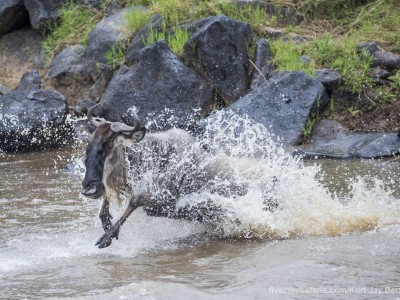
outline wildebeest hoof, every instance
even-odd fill
[[[115,238],[118,240],[119,232],[120,228],[117,228],[113,226],[111,226],[111,228],[104,233],[101,238],[97,241],[95,245],[99,247],[97,248],[104,248],[110,246],[112,242],[112,239]]]

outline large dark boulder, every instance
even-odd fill
[[[29,22],[28,14],[26,10],[24,5],[23,0],[2,0],[0,3],[0,36],[6,33],[11,30],[16,29],[21,26]]]
[[[323,158],[347,159],[352,158],[367,158],[365,159],[388,157],[400,154],[400,139],[396,133],[351,133],[337,122],[332,120],[323,120],[315,126],[311,145],[301,146],[295,150],[294,154],[304,156],[302,157],[312,159]]]
[[[0,152],[22,152],[42,150],[63,146],[70,143],[73,138],[73,132],[70,126],[66,123],[66,119],[68,111],[68,105],[64,96],[58,92],[51,90],[43,90],[37,89],[37,73],[33,72],[25,75],[18,88],[4,95],[0,96]]]
[[[122,67],[114,76],[103,95],[101,108],[103,109],[103,116],[109,120],[115,121],[120,119],[122,115],[126,114],[127,110],[133,106],[137,107],[141,118],[144,122],[147,120],[153,120],[167,111],[171,112],[175,119],[177,124],[181,126],[187,125],[195,114],[205,110],[212,104],[213,98],[212,89],[208,83],[192,70],[185,66],[174,53],[172,53],[165,41],[161,40],[151,45],[144,48],[139,52],[138,62],[131,67]],[[158,123],[162,127],[167,124]]]
[[[86,61],[85,63],[87,70],[92,76],[93,82],[100,76],[103,70],[107,68],[106,53],[110,51],[117,43],[125,41],[128,37],[128,33],[126,29],[127,21],[125,16],[130,8],[126,8],[101,20],[89,34],[88,39],[88,47],[86,51]]]
[[[218,91],[225,103],[230,103],[247,93],[250,85],[248,44],[251,39],[252,31],[249,24],[234,20],[224,15],[211,18],[196,32],[192,36],[184,45],[184,55],[188,64],[209,80]]]
[[[375,42],[363,42],[358,44],[358,49],[361,51],[365,50],[371,55],[373,59],[372,63],[372,67],[379,67],[385,69],[392,70],[396,70],[400,69],[400,56],[396,54],[390,52],[383,49]]]
[[[57,55],[48,68],[46,76],[52,87],[59,91],[65,96],[66,96],[70,105],[75,105],[80,100],[88,98],[88,91],[94,82],[88,71],[86,69],[83,63],[84,61],[85,47],[78,45],[66,47],[61,53]]]
[[[227,108],[239,115],[246,115],[252,120],[265,126],[270,132],[275,139],[281,141],[283,145],[288,146],[296,145],[302,137],[305,126],[308,119],[313,117],[327,105],[329,101],[326,90],[323,85],[302,72],[296,71],[291,72],[273,72],[270,79],[262,84],[259,88],[246,95]]]
[[[28,11],[32,27],[36,29],[45,29],[49,22],[55,21],[60,15],[60,9],[63,4],[67,3],[67,0],[24,0],[25,7]]]

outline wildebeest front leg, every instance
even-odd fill
[[[96,244],[99,248],[103,248],[107,247],[112,244],[112,239],[114,238],[118,239],[120,229],[123,224],[133,211],[139,207],[144,205],[149,198],[150,200],[150,195],[148,194],[142,194],[137,197],[132,197],[129,203],[128,207],[122,216],[115,224],[110,226],[103,235],[97,242]]]
[[[106,231],[112,226],[111,220],[112,218],[112,216],[109,211],[109,203],[108,199],[104,199],[100,212],[99,217],[102,223],[102,226],[105,232]]]

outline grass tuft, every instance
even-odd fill
[[[86,7],[75,4],[71,1],[69,1],[61,8],[60,19],[57,23],[50,23],[48,27],[49,32],[44,39],[42,44],[46,61],[50,61],[53,57],[63,50],[67,45],[81,44],[86,46],[88,41],[88,35],[90,32],[101,18],[100,14],[90,10]]]

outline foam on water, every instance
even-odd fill
[[[400,219],[400,202],[384,182],[375,178],[366,177],[348,178],[350,192],[340,196],[330,191],[324,184],[324,173],[318,165],[306,165],[304,161],[285,152],[284,148],[272,139],[266,128],[249,120],[225,113],[216,113],[212,122],[205,125],[205,133],[194,145],[183,152],[162,176],[174,176],[182,167],[183,162],[189,162],[194,154],[202,153],[200,163],[191,165],[185,169],[186,176],[195,176],[196,169],[215,164],[222,165],[220,173],[213,178],[209,188],[205,187],[195,192],[181,197],[177,204],[177,208],[189,205],[204,205],[205,198],[207,207],[213,206],[224,209],[224,217],[212,223],[214,232],[224,237],[266,238],[284,238],[308,235],[318,236],[322,235],[333,236],[349,233],[363,231],[391,224],[398,224]],[[135,177],[132,183],[139,191],[151,187],[153,192],[164,193],[163,187],[156,184],[160,174],[154,174],[150,168],[139,183]],[[228,190],[233,183],[246,189],[246,193],[216,193],[215,190]],[[227,177],[227,165],[232,174]]]

